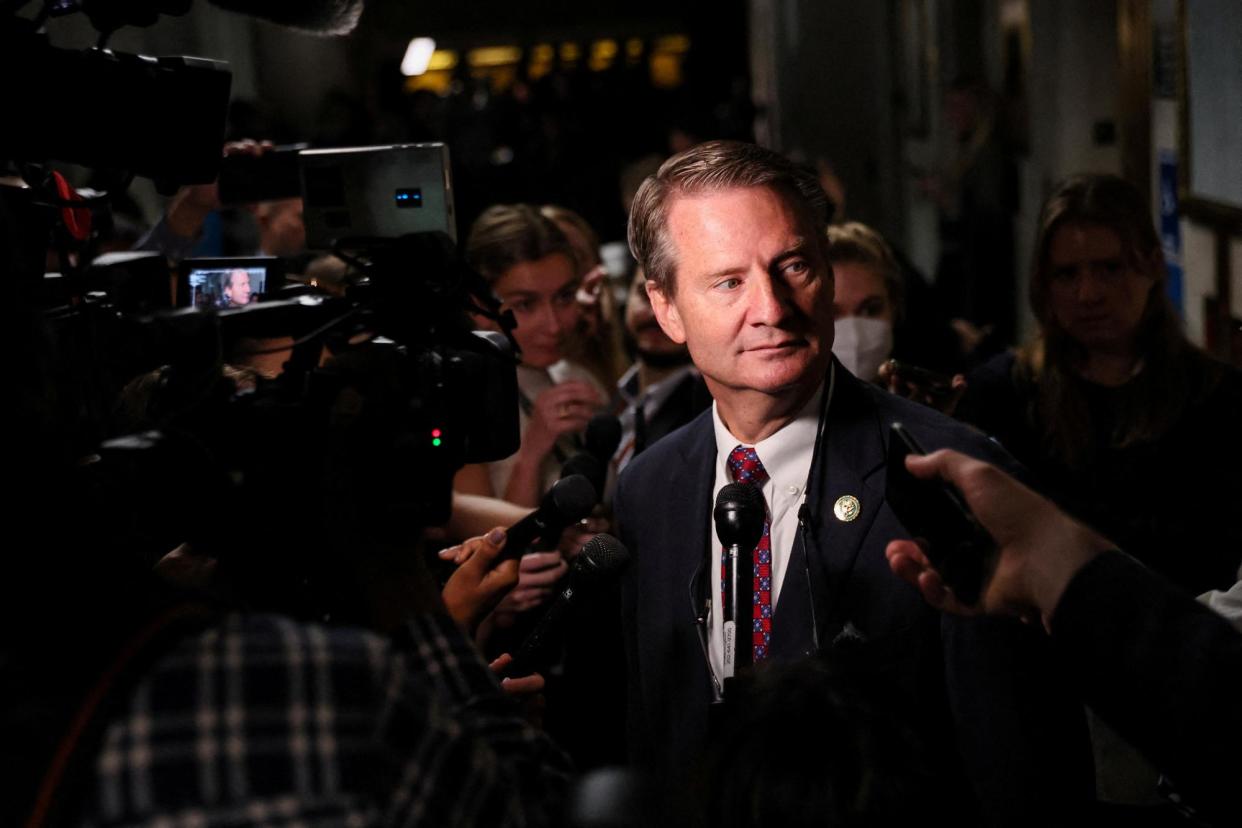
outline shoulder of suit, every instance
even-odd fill
[[[620,477],[620,484],[625,485],[638,481],[648,482],[666,476],[671,465],[685,463],[694,454],[694,443],[704,440],[704,429],[714,451],[714,437],[712,433],[711,406],[684,425],[658,440],[627,464]]]
[[[942,448],[950,448],[991,462],[1009,465],[1015,461],[995,442],[979,431],[964,423],[927,406],[890,393],[874,385],[859,383],[866,387],[866,393],[875,406],[886,441],[888,428],[893,422],[899,422],[906,426],[925,449],[930,452]]]

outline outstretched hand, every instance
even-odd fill
[[[486,535],[469,539],[458,545],[440,551],[439,557],[457,564],[457,569],[444,585],[441,595],[450,616],[463,627],[473,632],[484,617],[518,582],[518,561],[507,560],[495,566],[495,561],[505,545],[506,537],[504,528],[496,527]]]
[[[894,540],[886,547],[886,556],[893,572],[919,589],[926,601],[935,608],[958,614],[1005,614],[1028,618],[1041,615],[1047,622],[1069,581],[1087,561],[1113,545],[1060,510],[1056,506],[998,468],[953,451],[943,450],[924,456],[912,455],[906,459],[907,468],[917,477],[927,479],[937,475],[958,488],[976,518],[998,544],[997,564],[977,606],[967,606],[957,599],[930,562],[924,549],[911,540]]]

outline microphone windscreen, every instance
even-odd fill
[[[750,484],[736,482],[725,485],[717,495],[714,513],[714,520],[718,536],[725,547],[736,545],[744,549],[753,549],[761,536],[766,509],[761,490]]]
[[[614,415],[607,413],[599,413],[592,417],[587,426],[584,439],[585,447],[589,453],[603,462],[610,460],[615,452],[620,442],[622,431],[619,419]]]
[[[560,516],[565,526],[588,516],[598,500],[595,488],[583,474],[573,474],[560,480],[549,491],[548,497],[553,507]]]
[[[579,452],[571,457],[563,466],[561,472],[562,478],[578,474],[586,477],[598,493],[602,490],[606,472],[604,464],[592,454],[585,452]]]
[[[627,548],[615,537],[604,532],[593,537],[584,544],[574,562],[571,572],[571,577],[584,578],[588,582],[594,582],[608,577],[618,572],[628,564],[630,556]]]
[[[213,4],[224,9],[255,17],[285,26],[320,35],[344,35],[354,30],[362,13],[364,4],[363,0],[209,0]]]

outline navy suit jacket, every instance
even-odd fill
[[[915,589],[891,574],[883,552],[889,540],[910,537],[884,501],[889,423],[900,421],[928,451],[948,447],[1012,469],[1015,463],[996,445],[953,419],[859,381],[838,365],[823,447],[817,518],[810,553],[795,544],[773,620],[772,659],[793,659],[815,652],[811,618],[815,617],[821,651],[844,636],[863,647],[888,681],[914,704],[926,738],[934,741],[974,796],[978,814],[989,824],[1039,824],[1082,806],[1094,795],[1090,750],[1080,704],[1062,690],[1042,632],[1007,619],[964,619],[944,616],[928,607]],[[636,458],[621,476],[614,505],[621,538],[634,556],[623,583],[623,625],[627,656],[630,753],[635,762],[659,768],[681,768],[694,761],[706,741],[712,684],[696,621],[704,593],[693,589],[707,558],[717,452],[710,409]],[[835,518],[832,505],[845,494],[860,501],[860,515],[848,523]]]

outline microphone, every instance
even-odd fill
[[[597,502],[603,497],[607,480],[609,464],[620,442],[621,436],[621,426],[618,417],[608,413],[600,413],[593,416],[586,427],[584,438],[584,450],[571,457],[562,468],[561,476],[566,477],[572,474],[581,474],[589,480],[597,494]]]
[[[546,657],[550,644],[554,642],[565,623],[565,617],[571,604],[579,593],[590,590],[619,572],[628,564],[630,554],[624,545],[616,538],[608,534],[598,534],[584,544],[569,569],[567,584],[514,654],[513,660],[505,669],[505,676],[524,676],[536,671]]]
[[[561,475],[562,479],[576,474],[586,477],[593,487],[598,495],[602,494],[607,471],[607,466],[591,453],[584,451],[574,455],[562,466]]]
[[[613,414],[602,412],[593,416],[588,423],[585,433],[584,442],[586,452],[595,457],[604,467],[609,462],[619,446],[622,434],[620,420]]]
[[[752,664],[751,640],[753,593],[753,551],[762,536],[766,508],[761,491],[753,485],[735,482],[724,486],[717,496],[714,511],[715,528],[724,548],[724,603],[722,613],[724,624],[724,679],[735,675],[735,668]]]
[[[501,552],[497,562],[520,557],[524,549],[537,539],[554,544],[565,527],[589,515],[597,499],[596,491],[587,478],[580,474],[574,474],[557,481],[545,495],[538,509],[513,525],[507,531],[506,546]]]
[[[363,13],[363,0],[211,0],[211,4],[228,10],[255,17],[316,35],[348,35],[358,24],[358,19]]]
[[[298,2],[294,0],[209,0],[212,4],[227,10],[258,18],[313,34],[326,35],[344,35],[354,30],[362,13],[364,4],[363,0],[314,0]]]

